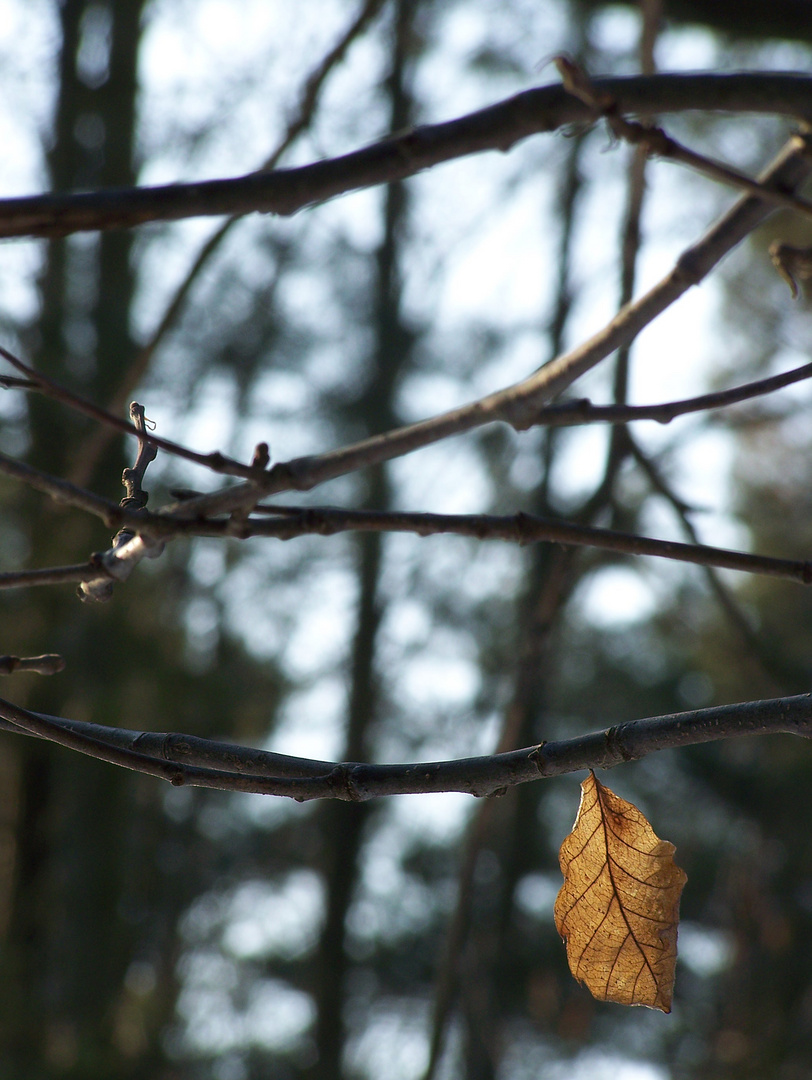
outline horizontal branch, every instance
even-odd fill
[[[652,556],[699,565],[789,579],[808,585],[812,583],[812,561],[783,559],[703,545],[656,539],[594,527],[577,525],[522,513],[506,516],[486,515],[448,515],[431,513],[348,510],[341,508],[306,508],[269,506],[258,507],[256,511],[282,516],[281,520],[258,521],[252,518],[243,524],[239,535],[243,537],[265,536],[286,540],[306,534],[329,536],[345,531],[413,533],[421,537],[450,534],[482,540],[498,540],[521,544],[551,542],[567,546],[582,546],[637,556]],[[228,522],[199,522],[187,530],[198,535],[213,536],[236,535]]]
[[[382,765],[312,761],[184,735],[130,731],[32,713],[0,698],[0,717],[6,730],[38,736],[97,758],[182,785],[283,796],[301,801],[328,798],[359,802],[387,795],[458,791],[478,796],[497,796],[516,784],[587,769],[608,768],[658,752],[735,737],[786,733],[812,738],[812,694],[723,706],[622,723],[608,729],[567,740],[553,741],[507,753],[437,762]]]
[[[285,215],[348,192],[401,180],[440,163],[487,150],[505,151],[524,138],[572,124],[592,123],[595,110],[557,84],[528,90],[506,100],[451,121],[419,127],[343,156],[296,168],[252,173],[241,177],[155,187],[46,195],[0,200],[0,236],[59,236],[81,231],[132,227],[148,222],[202,216],[243,214],[255,211]],[[812,121],[812,78],[802,75],[761,73],[715,74],[699,73],[595,79],[591,84],[597,93],[610,97],[624,113],[647,116],[693,110],[782,115]]]

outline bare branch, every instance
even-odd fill
[[[660,127],[627,121],[622,115],[618,103],[609,93],[600,93],[584,71],[568,57],[558,56],[555,61],[565,87],[594,111],[595,115],[604,117],[615,136],[637,146],[645,147],[647,153],[684,164],[723,184],[744,190],[780,207],[794,210],[806,216],[812,216],[812,203],[780,190],[765,188],[763,184],[736,169],[691,150],[671,137]]]
[[[720,260],[772,212],[770,207],[753,196],[744,197],[694,245],[683,252],[672,271],[640,299],[624,306],[605,328],[573,350],[554,359],[521,382],[444,414],[320,455],[275,464],[266,474],[262,485],[265,495],[287,490],[306,490],[357,469],[372,466],[492,422],[505,421],[520,431],[536,424],[539,409],[615,350],[631,343],[641,331],[690,288],[702,281]],[[236,485],[228,489],[188,500],[162,512],[181,518],[202,517],[232,511],[255,500],[254,486]],[[759,180],[763,183],[788,188],[801,182],[812,168],[806,137],[794,136]]]
[[[537,422],[546,426],[569,426],[601,422],[620,424],[643,420],[653,420],[666,425],[677,417],[692,413],[715,410],[769,394],[790,385],[812,378],[812,362],[781,374],[754,381],[734,388],[667,403],[640,406],[618,405],[595,405],[588,399],[576,399],[540,409],[537,414]]]
[[[506,516],[486,515],[445,515],[441,514],[270,506],[256,508],[267,513],[284,516],[284,520],[260,521],[252,518],[244,526],[242,536],[261,536],[289,539],[305,534],[328,536],[344,531],[380,531],[413,533],[422,537],[443,534],[453,534],[479,540],[500,540],[520,544],[551,542],[569,546],[584,546],[636,556],[647,555],[700,565],[789,579],[805,584],[812,584],[812,561],[782,559],[702,545],[661,540],[594,527],[571,524],[524,513]],[[228,521],[190,522],[185,531],[192,534],[217,537],[230,534]]]
[[[145,431],[98,406],[60,384],[55,380],[32,368],[8,350],[0,345],[0,355],[17,369],[25,373],[41,392],[82,414],[123,434],[134,436],[140,441],[144,440],[167,452],[210,469],[215,472],[250,479],[254,474],[251,466],[246,466],[220,453],[200,454],[178,444]],[[75,490],[81,490],[72,485],[67,485]]]
[[[0,717],[7,722],[7,730],[34,735],[100,759],[182,785],[283,796],[301,801],[328,798],[357,802],[388,795],[457,791],[479,796],[494,795],[507,788],[534,780],[592,768],[610,768],[660,751],[736,737],[786,733],[812,738],[812,694],[737,704],[621,723],[611,728],[579,737],[494,755],[438,762],[382,765],[314,762],[271,755],[249,748],[174,735],[114,729],[33,713],[0,698]],[[309,776],[297,771],[299,765],[313,771]],[[224,767],[211,767],[213,761]]]
[[[259,212],[289,215],[305,207],[354,190],[401,180],[440,163],[487,150],[506,150],[522,139],[572,124],[588,124],[594,120],[594,110],[559,85],[530,89],[504,101],[452,121],[420,127],[346,155],[298,168],[252,173],[242,177],[149,188],[113,189],[95,192],[41,195],[0,201],[0,236],[63,236],[77,231],[132,227],[150,221]],[[803,120],[812,119],[810,76],[766,73],[731,74],[678,74],[596,79],[592,83],[596,93],[611,97],[623,113],[643,116],[691,110],[739,112],[783,115]]]

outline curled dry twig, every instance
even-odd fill
[[[99,571],[98,576],[81,582],[76,594],[83,600],[108,601],[112,595],[114,581],[125,581],[142,558],[158,558],[163,552],[164,544],[138,532],[137,525],[123,527],[113,538],[112,547],[105,552],[94,555],[93,560]],[[142,486],[147,467],[157,457],[157,448],[148,439],[144,407],[136,402],[130,404],[130,416],[138,438],[138,448],[134,467],[123,470],[122,481],[127,493],[121,501],[121,508],[130,512],[136,520],[145,512],[148,496]]]

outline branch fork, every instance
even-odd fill
[[[113,539],[111,548],[104,552],[94,554],[90,560],[99,568],[99,576],[79,583],[77,594],[83,601],[107,602],[112,596],[114,582],[124,582],[143,558],[155,559],[161,555],[165,546],[164,542],[136,532],[130,527],[125,527],[118,532]],[[138,512],[145,512],[149,494],[142,487],[147,466],[157,457],[157,449],[148,439],[144,405],[132,401],[129,410],[130,418],[136,430],[138,441],[138,448],[135,462],[132,468],[125,468],[122,475],[122,482],[127,493],[120,503],[122,509]]]

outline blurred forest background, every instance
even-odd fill
[[[464,795],[398,797],[372,805],[310,804],[169,787],[34,740],[2,734],[0,751],[0,1080],[347,1078],[718,1078],[812,1078],[812,834],[806,813],[812,750],[786,735],[659,754],[611,773],[609,786],[640,805],[687,872],[674,1012],[669,1016],[597,1003],[570,977],[551,911],[560,882],[556,851],[576,815],[579,776],[545,780],[480,803]],[[531,138],[504,155],[475,155],[395,185],[354,194],[287,219],[203,220],[0,247],[0,328],[4,345],[119,415],[135,395],[165,437],[246,459],[261,438],[279,459],[320,450],[438,412],[517,379],[605,323],[621,300],[651,284],[736,196],[676,166],[642,159],[597,128]],[[0,592],[5,653],[62,652],[68,668],[55,678],[16,674],[6,693],[33,710],[113,725],[219,736],[299,755],[383,761],[431,760],[518,747],[647,715],[809,690],[812,605],[800,586],[582,550],[374,534],[262,542],[177,541],[103,605],[81,605],[70,587]],[[236,175],[267,163],[296,164],[346,152],[409,124],[445,120],[556,77],[549,57],[566,50],[595,74],[661,70],[809,70],[812,5],[805,0],[611,5],[585,0],[3,0],[0,4],[0,185],[4,195]],[[805,383],[761,402],[657,427],[513,431],[493,426],[303,496],[304,502],[451,512],[536,512],[621,529],[803,558],[812,540],[810,391]],[[771,240],[810,244],[805,225],[781,212],[619,358],[575,386],[596,401],[660,402],[776,372],[808,359],[809,302],[793,302],[766,255]],[[115,498],[132,450],[40,396],[3,391],[1,449]],[[1,569],[79,562],[110,543],[102,527],[2,478]],[[706,114],[669,117],[668,130],[697,148],[755,173],[787,138],[788,122]],[[213,476],[160,454],[146,482],[156,508],[174,487],[211,485]]]

